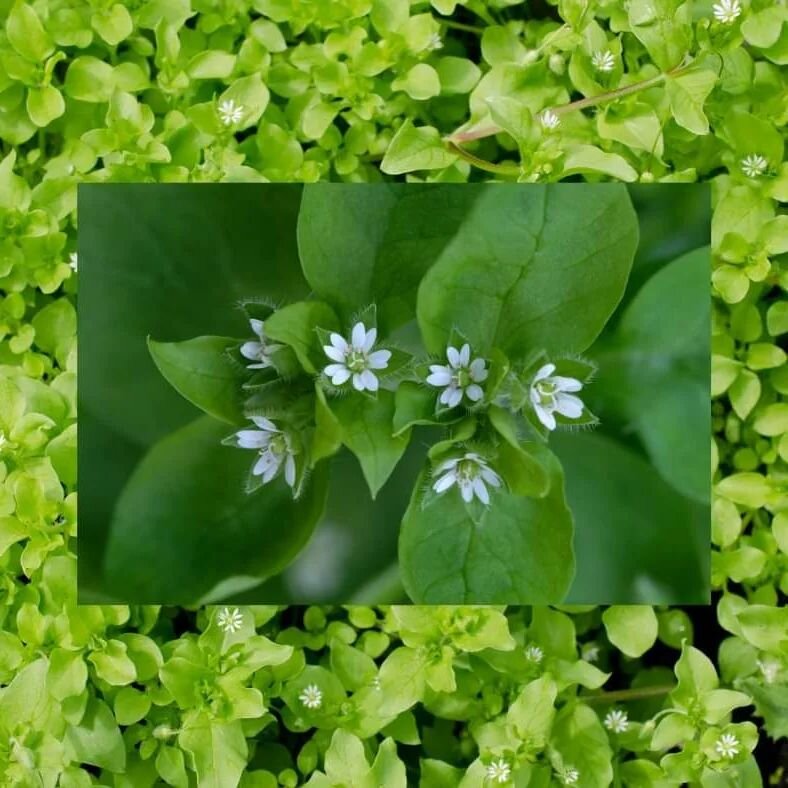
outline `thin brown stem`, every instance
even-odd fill
[[[655,685],[645,687],[599,693],[598,695],[581,696],[583,701],[590,704],[597,703],[605,703],[624,702],[665,695],[669,693],[675,689],[675,685]]]

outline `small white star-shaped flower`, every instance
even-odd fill
[[[582,659],[588,662],[594,662],[598,659],[600,651],[598,645],[594,643],[590,643],[583,646],[582,653]]]
[[[715,744],[715,751],[723,758],[730,759],[736,756],[739,751],[739,742],[736,736],[730,733],[726,733],[721,735]]]
[[[234,633],[240,630],[243,624],[243,616],[237,608],[232,609],[225,607],[217,615],[216,621],[218,625],[225,633],[230,634]]]
[[[731,24],[739,17],[742,11],[742,7],[739,0],[722,0],[712,6],[712,12],[715,19],[724,24]]]
[[[566,766],[561,776],[561,780],[564,785],[576,785],[578,782],[580,776],[579,771],[575,768],[571,766]]]
[[[582,382],[573,378],[553,375],[556,369],[555,364],[550,363],[543,366],[537,371],[530,388],[531,401],[539,421],[549,430],[553,431],[557,427],[554,413],[558,413],[566,418],[573,419],[579,418],[582,414],[584,405],[581,400],[569,392],[576,392],[582,390]]]
[[[542,660],[544,655],[543,650],[538,646],[534,645],[530,645],[526,647],[525,652],[526,659],[530,661],[539,664]]]
[[[261,416],[250,417],[259,430],[241,430],[235,433],[230,440],[236,446],[241,448],[258,450],[259,456],[252,469],[253,475],[262,477],[262,483],[266,484],[275,478],[283,468],[285,480],[291,488],[295,485],[296,470],[295,455],[293,451],[292,440],[288,433],[279,429],[271,420]]]
[[[749,154],[741,160],[741,168],[745,175],[751,178],[755,178],[764,174],[767,170],[769,165],[768,161],[764,156],[757,154]]]
[[[628,715],[626,711],[618,709],[613,709],[607,713],[604,719],[604,726],[609,730],[615,733],[624,733],[629,727]]]
[[[459,350],[449,345],[446,352],[449,365],[439,365],[435,364],[430,366],[430,373],[426,380],[429,385],[444,388],[439,398],[439,402],[450,408],[457,407],[465,397],[473,403],[480,401],[484,394],[482,387],[478,385],[487,379],[488,373],[484,359],[480,358],[471,359],[471,349],[469,344],[465,343]]]
[[[540,122],[542,127],[547,130],[555,130],[560,124],[560,120],[557,114],[552,109],[546,109],[539,115]]]
[[[221,121],[224,125],[229,127],[238,123],[242,120],[244,112],[244,108],[241,104],[236,104],[233,99],[228,99],[221,102],[218,107],[217,111]]]
[[[264,321],[256,319],[249,319],[250,326],[257,339],[245,342],[240,349],[241,354],[244,358],[256,362],[251,364],[247,365],[247,369],[264,369],[272,366],[271,354],[282,347],[282,345],[268,342],[265,334]]]
[[[375,328],[367,330],[361,321],[354,325],[349,342],[338,333],[330,333],[330,345],[323,346],[324,353],[335,363],[327,365],[323,370],[334,386],[341,386],[352,378],[352,386],[358,391],[378,391],[379,382],[375,372],[387,368],[391,355],[389,350],[372,351],[378,334]]]
[[[775,682],[781,667],[778,661],[770,659],[758,660],[757,664],[767,684],[771,684]]]
[[[78,255],[76,251],[74,251],[69,254],[69,260],[68,264],[72,271],[76,273],[78,270]]]
[[[443,48],[443,41],[439,33],[435,31],[430,37],[428,41],[426,49],[432,51]]]
[[[488,779],[494,782],[503,783],[508,782],[511,776],[511,767],[506,759],[501,757],[493,761],[487,766],[486,775]]]
[[[461,457],[455,457],[444,462],[435,469],[434,476],[438,477],[433,486],[433,490],[440,495],[455,485],[459,488],[462,498],[466,503],[470,503],[474,497],[478,498],[483,504],[488,505],[490,500],[486,484],[496,488],[501,486],[501,477],[491,469],[484,458],[474,452],[469,452]]]
[[[310,684],[304,688],[298,697],[300,701],[306,708],[314,710],[320,708],[322,705],[322,692],[316,684]]]
[[[615,67],[615,59],[612,53],[608,50],[593,53],[591,60],[593,67],[600,72],[611,72]]]

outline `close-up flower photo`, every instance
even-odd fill
[[[707,300],[709,193],[703,186],[543,185],[315,185],[85,186],[80,188],[81,365],[82,592],[128,602],[238,601],[310,603],[347,600],[449,604],[705,602],[709,593],[708,411],[710,314]],[[434,207],[446,204],[440,225],[434,223]]]
[[[788,6],[780,0],[1,0],[0,5],[0,788],[786,788],[788,784],[788,378],[786,93]]]

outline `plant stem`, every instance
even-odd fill
[[[598,703],[623,702],[665,695],[669,693],[675,689],[675,685],[656,685],[646,687],[623,690],[618,690],[600,693],[596,695],[586,696],[581,696],[583,701],[587,703]]]
[[[559,117],[574,111],[580,110],[624,97],[654,87],[680,71],[687,66],[681,65],[669,71],[615,90],[588,97],[566,104],[550,108]],[[503,130],[495,124],[490,125],[464,132],[456,132],[445,139],[448,143],[463,143],[487,137],[498,133]]]
[[[519,165],[511,164],[496,164],[477,157],[456,144],[452,141],[447,140],[446,142],[448,149],[478,169],[504,177],[518,177],[520,173],[520,169]]]
[[[350,600],[351,604],[367,605],[390,604],[402,603],[408,600],[401,582],[398,564],[396,562],[369,580],[352,594]]]
[[[483,35],[484,28],[472,25],[454,21],[446,19],[447,20],[441,20],[441,24],[448,28],[468,32],[479,35]]]

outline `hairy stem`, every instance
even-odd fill
[[[668,77],[673,76],[688,66],[682,64],[669,71],[615,90],[581,99],[562,105],[550,108],[559,117],[568,113],[619,99],[653,87],[665,81]],[[489,125],[463,132],[456,132],[446,138],[447,144],[455,144],[473,141],[494,135],[503,130],[493,123]]]
[[[596,695],[586,696],[582,696],[583,701],[590,704],[598,703],[624,702],[665,695],[669,693],[675,689],[675,685],[655,685],[639,688],[603,692]]]

